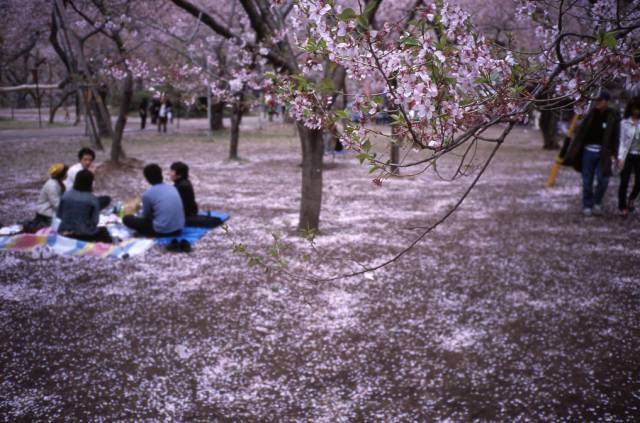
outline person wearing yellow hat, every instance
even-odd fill
[[[48,171],[50,177],[46,182],[42,188],[39,195],[36,207],[36,214],[35,218],[23,224],[23,231],[33,233],[40,229],[51,225],[53,216],[54,216],[60,203],[62,195],[65,191],[64,179],[66,179],[68,167],[62,163],[57,162],[51,165]]]

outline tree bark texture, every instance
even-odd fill
[[[106,99],[107,93],[105,87],[101,87],[100,89],[94,89],[91,104],[94,110],[94,114],[96,119],[100,137],[112,137],[112,132],[111,117],[106,104]]]
[[[390,172],[395,175],[399,175],[400,173],[399,167],[397,165],[400,161],[400,145],[402,140],[398,133],[398,129],[396,126],[392,126],[392,130],[393,140],[390,144],[390,161],[391,165],[390,168]]]
[[[223,118],[225,103],[223,102],[212,102],[211,107],[210,122],[209,122],[211,130],[222,130],[224,127],[223,122]]]
[[[229,160],[236,160],[239,158],[238,153],[239,136],[240,132],[240,126],[243,115],[243,106],[240,99],[240,102],[236,102],[233,106],[231,120],[230,143],[229,156]]]
[[[126,157],[122,144],[123,134],[127,119],[127,114],[131,104],[133,95],[133,76],[131,71],[127,71],[127,75],[124,80],[123,85],[123,90],[119,107],[119,111],[112,139],[111,154],[110,156],[112,161],[117,163],[120,159]]]
[[[309,129],[299,122],[297,124],[299,136],[302,147],[302,176],[301,199],[298,229],[303,231],[312,230],[317,231],[319,227],[320,215],[322,199],[322,190],[323,186],[322,175],[324,148],[322,137],[322,129]]]
[[[559,111],[555,110],[541,110],[541,113],[539,122],[541,131],[543,138],[543,149],[558,149],[559,147],[557,137],[557,127],[559,119]]]
[[[75,94],[75,92],[73,91],[67,91],[62,94],[62,95],[58,102],[54,103],[51,104],[49,119],[49,123],[52,124],[54,123],[56,113],[57,113],[58,109],[64,105],[70,96]]]

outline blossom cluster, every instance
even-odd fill
[[[473,31],[469,17],[461,8],[442,3],[433,4],[420,8],[414,21],[385,21],[379,29],[371,28],[366,19],[366,10],[356,10],[322,0],[300,0],[296,9],[301,21],[305,22],[307,33],[300,46],[309,56],[303,71],[308,75],[317,71],[325,60],[344,67],[349,80],[358,86],[358,92],[354,95],[349,112],[362,114],[362,127],[383,108],[389,112],[397,125],[419,146],[434,149],[444,146],[456,132],[489,120],[497,113],[507,114],[517,112],[516,101],[508,90],[512,85],[512,68],[517,64],[510,52],[499,52],[480,34]],[[300,101],[297,97],[292,103],[293,115],[306,117],[313,127],[318,124],[318,108],[323,102]],[[346,132],[359,139],[348,140],[351,145],[364,144],[366,131],[355,130]],[[364,89],[368,85],[378,87],[374,91]]]

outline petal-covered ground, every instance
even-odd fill
[[[384,261],[408,245],[420,227],[436,222],[455,202],[472,178],[446,182],[427,172],[410,178],[388,180],[379,188],[351,154],[326,159],[321,232],[312,245],[295,234],[300,192],[300,150],[291,127],[273,125],[244,131],[240,147],[242,162],[226,162],[227,142],[222,133],[213,141],[194,129],[167,135],[127,133],[128,156],[167,167],[174,159],[188,162],[200,206],[232,213],[228,234],[218,228],[201,240],[190,254],[174,254],[157,247],[142,257],[123,261],[67,257],[35,258],[25,254],[0,251],[0,421],[398,421],[639,421],[640,409],[640,217],[622,219],[614,213],[617,182],[613,177],[607,198],[608,215],[600,219],[580,216],[580,175],[564,168],[553,190],[543,188],[555,153],[542,151],[538,132],[516,128],[475,190],[452,217],[395,264],[365,275],[322,282],[313,278],[327,278]],[[48,166],[56,160],[72,163],[80,138],[7,137],[0,134],[2,177],[0,181],[0,223],[7,224],[30,218]],[[140,162],[131,162],[127,168],[100,167],[95,191],[124,199],[144,191]],[[261,256],[268,264],[279,258],[288,263],[285,271],[247,265],[248,255]],[[273,234],[278,236],[281,253],[272,258]],[[233,251],[242,243],[247,254]],[[442,162],[443,174],[452,163]]]

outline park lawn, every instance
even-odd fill
[[[23,120],[14,120],[10,119],[0,118],[0,130],[17,129],[40,129],[39,123],[37,121]],[[44,119],[42,123],[42,128],[52,128],[69,127],[73,126],[72,123],[54,122],[50,123]]]
[[[103,166],[98,171],[96,191],[125,199],[139,194],[147,187],[141,176],[142,162],[157,162],[166,170],[174,159],[188,163],[200,208],[230,212],[229,233],[217,229],[201,240],[189,255],[153,249],[143,257],[120,261],[61,257],[36,259],[24,254],[0,252],[0,313],[2,317],[0,360],[0,415],[6,420],[71,420],[282,421],[593,421],[601,418],[629,422],[640,415],[640,384],[637,352],[640,348],[640,220],[637,215],[625,221],[611,213],[603,218],[583,219],[579,213],[579,174],[564,169],[553,191],[543,188],[555,153],[542,151],[538,133],[517,127],[478,186],[458,212],[394,265],[356,277],[319,281],[377,263],[402,250],[421,231],[414,229],[435,222],[456,200],[471,178],[448,183],[428,171],[411,177],[386,180],[379,188],[351,153],[326,159],[320,232],[312,244],[295,234],[300,192],[300,148],[291,126],[267,125],[241,134],[240,162],[228,161],[226,133],[211,139],[201,131],[163,135],[150,131],[126,139],[125,148],[131,160],[123,167]],[[72,162],[81,140],[73,139],[1,140],[4,151],[0,161],[7,177],[0,180],[0,216],[3,224],[29,218],[50,162]],[[275,236],[279,239],[283,271],[269,259]],[[613,211],[617,183],[612,180],[606,206]],[[248,257],[259,257],[270,266],[248,266]],[[456,164],[447,158],[438,169],[444,174]],[[233,253],[242,244],[247,254]]]

